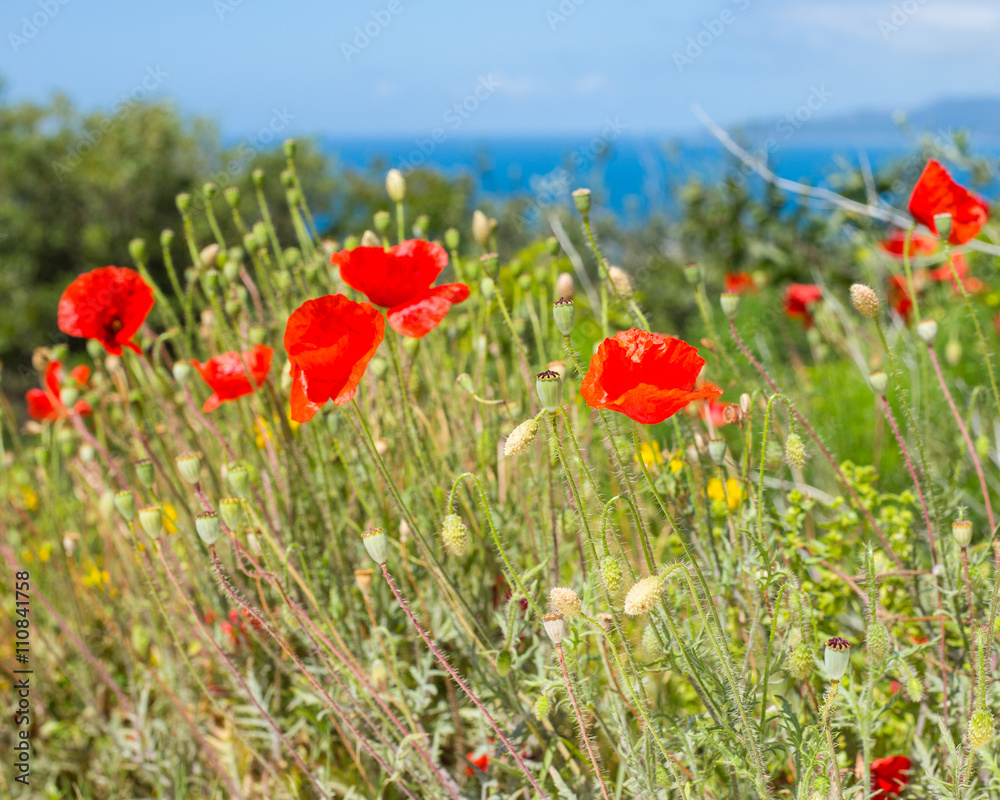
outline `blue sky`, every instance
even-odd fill
[[[631,134],[678,133],[697,128],[689,106],[695,100],[722,122],[782,116],[800,106],[818,88],[829,98],[821,110],[825,116],[862,109],[912,108],[948,96],[1000,95],[1000,4],[995,0],[689,0],[614,2],[610,0],[349,0],[337,3],[314,0],[4,0],[0,13],[0,71],[8,98],[41,100],[60,90],[85,109],[111,108],[127,93],[169,98],[185,112],[213,116],[226,135],[243,135],[267,125],[277,109],[289,119],[289,133],[353,136],[422,136],[443,125],[463,135],[596,133],[614,119]]]

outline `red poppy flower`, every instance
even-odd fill
[[[976,236],[987,219],[987,207],[984,202],[956,182],[938,161],[932,159],[928,161],[912,192],[908,208],[915,219],[937,235],[937,231],[933,218],[935,214],[948,212],[952,215],[952,225],[948,240],[952,244],[963,244]]]
[[[470,777],[476,774],[476,772],[484,773],[488,767],[490,760],[488,755],[484,754],[475,758],[475,751],[466,754],[466,760],[471,763],[466,769],[466,774]]]
[[[874,797],[884,797],[900,794],[909,781],[909,771],[912,763],[908,757],[899,755],[874,760],[871,764],[872,787],[875,791]]]
[[[289,317],[284,337],[284,345],[291,363],[292,384],[290,401],[292,420],[306,423],[330,399],[338,406],[349,402],[354,396],[368,363],[378,348],[384,336],[384,319],[370,304],[355,302],[338,293],[306,301]]]
[[[273,349],[264,345],[255,345],[252,349],[241,353],[230,351],[214,357],[203,363],[192,361],[195,367],[213,391],[204,404],[202,410],[208,412],[215,410],[224,402],[234,400],[254,392],[265,380],[269,372],[273,355]]]
[[[812,306],[822,298],[822,290],[819,286],[808,284],[790,284],[786,290],[784,301],[785,314],[794,319],[801,319],[806,328],[810,328],[813,323]]]
[[[724,280],[724,291],[730,293],[743,294],[756,288],[755,282],[749,272],[744,272],[726,273]]]
[[[894,274],[889,278],[888,297],[889,303],[899,316],[908,324],[910,320],[910,316],[913,306],[913,302],[910,294],[907,280],[904,275]],[[920,291],[916,279],[914,283],[915,290]]]
[[[99,340],[111,355],[121,355],[123,345],[140,354],[140,348],[131,340],[145,320],[154,303],[153,291],[137,272],[126,268],[110,266],[96,269],[78,276],[64,291],[58,306],[58,328],[67,335]]]
[[[29,416],[38,421],[52,422],[65,417],[70,413],[85,415],[92,413],[90,405],[82,399],[77,401],[70,412],[62,401],[60,395],[63,377],[60,361],[50,361],[46,368],[44,379],[44,389],[30,389],[25,396]],[[89,367],[81,365],[72,370],[70,374],[75,382],[81,387],[88,381],[90,373]]]
[[[386,308],[389,325],[400,334],[413,338],[421,338],[438,325],[446,315],[453,304],[463,302],[469,295],[469,288],[460,282],[431,287],[433,282],[447,265],[448,257],[446,250],[438,245],[418,239],[404,241],[386,251],[380,247],[357,247],[351,251],[343,250],[331,256],[331,262],[339,266],[342,279],[350,286],[366,295],[373,304]]]
[[[914,232],[910,238],[908,255],[911,257],[933,253],[937,246],[937,242],[934,238]],[[906,231],[894,230],[886,239],[879,243],[880,248],[886,252],[898,257],[902,258],[906,244]]]
[[[705,363],[695,348],[680,340],[631,328],[603,341],[592,360],[579,390],[591,408],[608,408],[624,414],[639,423],[654,424],[662,422],[693,401],[714,398],[722,393],[714,385],[695,389],[695,383]]]

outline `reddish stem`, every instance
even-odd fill
[[[567,691],[571,701],[583,741],[599,784],[604,800],[610,800],[594,749],[586,728],[580,707],[572,687],[566,663],[562,643],[555,645]]]

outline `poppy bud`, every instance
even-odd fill
[[[215,295],[218,289],[219,279],[219,272],[214,269],[207,269],[202,277],[202,287],[206,295],[210,297]]]
[[[446,230],[444,236],[445,243],[449,250],[457,250],[460,243],[460,233],[456,228],[452,227]]]
[[[569,272],[560,272],[556,281],[556,293],[560,298],[570,300],[574,297],[575,291],[575,285],[573,277]]]
[[[382,244],[381,240],[376,233],[370,230],[365,230],[361,238],[360,243],[361,247],[381,247]]]
[[[366,597],[370,595],[374,572],[371,568],[359,569],[354,571],[356,584],[361,592]]]
[[[218,193],[218,188],[216,184],[212,182],[207,182],[203,184],[202,190],[204,194],[207,199],[212,200]]]
[[[134,238],[129,243],[129,252],[134,262],[138,264],[146,264],[148,254],[145,240],[141,238]]]
[[[803,681],[807,679],[812,671],[814,664],[813,654],[809,647],[804,642],[800,642],[792,651],[788,660],[788,670],[792,676],[798,680]]]
[[[961,549],[967,548],[971,542],[973,531],[972,521],[968,520],[955,520],[952,525],[952,534],[955,541]]]
[[[512,664],[512,658],[509,650],[505,649],[498,654],[496,665],[497,673],[500,677],[504,677],[510,672]]]
[[[888,374],[881,370],[870,373],[869,378],[869,384],[873,392],[880,397],[885,397],[887,392],[888,384]]]
[[[800,470],[804,468],[806,460],[806,452],[804,444],[801,438],[796,433],[789,433],[786,439],[785,448],[785,457],[788,463],[795,469]]]
[[[879,300],[873,289],[865,284],[855,283],[850,288],[850,296],[853,307],[862,315],[870,319],[874,319],[878,316],[879,308]]]
[[[699,264],[695,263],[690,263],[684,267],[684,274],[686,279],[689,284],[694,285],[700,283],[702,279],[702,270]]]
[[[575,306],[573,300],[562,296],[553,306],[553,316],[556,326],[564,336],[569,336],[574,328],[575,320]]]
[[[154,468],[151,460],[147,458],[134,461],[134,467],[137,478],[142,485],[147,488],[152,487],[154,480]]]
[[[142,529],[151,539],[157,539],[162,531],[163,527],[163,521],[160,507],[156,506],[143,507],[138,512],[139,522]]]
[[[720,304],[724,314],[730,320],[734,320],[738,314],[740,305],[740,294],[733,292],[723,292],[720,297]]]
[[[918,703],[922,701],[924,694],[924,686],[918,678],[912,676],[905,682],[904,690],[908,698],[911,702]]]
[[[294,175],[291,170],[285,169],[280,174],[280,179],[283,186],[286,190],[286,201],[293,206],[298,204],[298,195],[294,192],[295,182]]]
[[[484,277],[480,283],[480,290],[484,298],[488,301],[492,299],[495,293],[495,284],[492,278]]]
[[[839,681],[847,671],[850,659],[850,643],[843,638],[835,637],[827,641],[824,657],[825,665],[831,681]]]
[[[600,567],[602,581],[607,592],[613,598],[618,596],[622,588],[624,576],[621,564],[619,560],[613,556],[608,555],[603,558]]]
[[[414,222],[412,230],[416,238],[426,238],[429,227],[430,219],[428,215],[424,214],[418,216]]]
[[[160,239],[160,245],[162,249],[167,250],[172,246],[175,236],[174,231],[170,229],[165,229],[161,232]]]
[[[709,454],[713,462],[716,466],[720,466],[724,463],[727,450],[727,443],[721,439],[711,439],[708,444],[708,448]]]
[[[749,393],[744,392],[740,395],[739,406],[744,417],[749,416],[752,406],[752,399]]]
[[[461,373],[456,380],[456,384],[465,391],[470,394],[474,394],[474,387],[472,377],[467,373]]]
[[[115,506],[122,517],[127,521],[131,522],[135,516],[135,503],[133,493],[128,490],[123,490],[115,494],[114,499]]]
[[[297,141],[293,138],[288,138],[283,143],[283,151],[286,158],[290,160],[295,158],[297,147]]]
[[[578,188],[572,192],[573,200],[577,210],[585,220],[589,217],[591,206],[591,191],[587,188]]]
[[[631,298],[634,292],[634,286],[631,278],[628,273],[619,267],[611,265],[608,269],[608,277],[615,290],[622,298],[627,299]]]
[[[189,483],[194,484],[198,482],[200,476],[201,458],[201,454],[194,451],[190,451],[180,455],[174,460],[182,477]]]
[[[175,202],[178,209],[183,216],[186,216],[191,207],[191,196],[189,193],[183,192],[176,195]]]
[[[538,697],[535,702],[534,705],[533,713],[537,721],[541,722],[547,718],[551,708],[551,702],[547,696],[543,694]]]
[[[400,203],[404,201],[406,194],[406,181],[404,175],[397,169],[393,168],[388,171],[386,177],[386,191],[391,200],[396,203]]]
[[[239,187],[235,186],[230,186],[225,189],[224,194],[225,199],[230,208],[235,210],[239,204],[241,195]]]
[[[971,715],[968,728],[968,737],[970,748],[975,752],[985,747],[992,741],[995,731],[995,721],[992,715],[981,707]]]
[[[917,323],[916,329],[918,335],[924,343],[931,345],[936,337],[938,330],[938,323],[934,320],[928,318]]]
[[[234,464],[229,467],[226,477],[227,483],[230,489],[237,498],[243,499],[248,495],[249,489],[249,473],[245,465],[239,464]]]
[[[875,664],[881,664],[888,657],[890,649],[890,641],[889,634],[885,626],[877,622],[869,624],[866,633],[866,643],[869,651]]]
[[[219,512],[223,523],[229,530],[236,531],[240,528],[242,521],[242,503],[237,497],[227,497],[220,500],[219,505]]]
[[[567,617],[571,617],[579,615],[582,609],[582,604],[580,599],[576,592],[570,588],[564,587],[557,587],[550,590],[549,595],[549,599],[550,605],[554,611],[558,612]]]
[[[933,220],[936,231],[939,237],[944,240],[949,239],[952,228],[952,215],[949,211],[933,214]]]
[[[344,250],[350,251],[354,249],[359,246],[359,240],[357,236],[352,235],[348,235],[344,241]]]
[[[254,169],[251,175],[254,185],[259,188],[263,185],[264,177],[264,170],[258,167]]]
[[[664,581],[658,576],[650,576],[639,581],[631,587],[626,596],[624,604],[624,613],[634,617],[643,615],[652,609],[660,599]]]
[[[388,553],[388,548],[386,536],[382,528],[375,528],[369,530],[362,534],[362,541],[368,554],[374,561],[380,565],[384,565],[387,561]]]
[[[560,645],[566,633],[566,625],[562,613],[556,613],[542,615],[543,625],[550,639],[554,645]]]
[[[211,546],[218,540],[221,530],[219,519],[219,515],[215,512],[208,511],[198,514],[195,519],[195,524],[198,535],[206,545]]]
[[[469,529],[457,514],[447,514],[442,522],[441,539],[445,550],[452,556],[462,556],[466,551],[469,539]]]
[[[266,225],[262,222],[258,222],[253,225],[252,231],[256,245],[258,249],[266,249],[268,245],[268,234]]]
[[[555,413],[561,405],[561,380],[559,374],[551,369],[536,374],[536,390],[538,398],[543,408],[550,413]]]
[[[519,455],[526,451],[536,436],[539,427],[537,419],[531,418],[517,426],[507,438],[504,445],[504,457],[506,458]]]
[[[79,390],[75,387],[71,386],[67,386],[60,389],[59,395],[60,401],[66,408],[71,409],[74,405],[79,397]]]
[[[376,230],[379,234],[383,234],[387,233],[391,224],[391,216],[388,211],[381,210],[374,213],[373,220]]]
[[[189,362],[185,361],[177,361],[172,368],[172,373],[175,381],[182,386],[186,384],[192,373],[192,368]]]
[[[482,211],[478,209],[474,211],[471,225],[473,238],[479,245],[485,248],[489,246],[490,232],[490,226],[488,218]]]

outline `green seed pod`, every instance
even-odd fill
[[[129,243],[129,253],[133,260],[137,264],[145,264],[147,260],[148,256],[147,246],[145,240],[141,238],[134,238]]]
[[[541,695],[535,700],[533,712],[536,720],[540,722],[546,719],[551,709],[551,702],[546,695]]]
[[[609,555],[602,559],[600,568],[602,581],[609,596],[613,598],[617,598],[623,588],[624,578],[621,562],[613,556]]]
[[[970,718],[968,729],[968,740],[972,751],[978,751],[984,748],[992,741],[995,731],[995,719],[986,709],[980,708],[974,712]]]
[[[202,276],[202,288],[206,295],[210,297],[215,295],[218,289],[220,275],[216,269],[212,268],[205,271]]]
[[[889,654],[891,646],[890,637],[887,629],[881,623],[875,622],[869,624],[866,634],[866,643],[873,660],[876,665],[883,663]]]
[[[952,535],[957,545],[962,549],[967,548],[971,543],[973,532],[973,526],[971,520],[955,520],[952,525]]]
[[[264,177],[264,171],[259,167],[254,169],[251,176],[254,183],[256,187],[260,187],[263,185]]]
[[[445,516],[442,522],[441,533],[442,542],[446,552],[453,556],[461,556],[466,552],[469,540],[469,532],[467,527],[459,516],[453,513]]]
[[[149,458],[143,458],[134,462],[134,467],[137,479],[144,487],[148,488],[153,485],[155,477],[153,463]]]
[[[160,245],[163,250],[168,250],[172,246],[175,236],[173,229],[164,229],[160,235]]]
[[[252,231],[254,239],[254,243],[258,249],[266,249],[268,245],[268,234],[266,225],[262,222],[258,222],[253,225]]]
[[[557,412],[561,404],[562,394],[561,388],[562,384],[559,373],[552,370],[546,370],[536,375],[536,390],[540,403],[545,410],[551,413]]]
[[[446,245],[449,250],[457,250],[460,243],[460,232],[455,228],[453,227],[446,230],[444,236],[444,240]]]
[[[936,337],[938,330],[938,323],[932,319],[924,319],[917,323],[916,328],[918,335],[925,344],[931,345]]]
[[[239,204],[241,195],[240,190],[237,186],[229,186],[224,191],[224,196],[227,203],[231,209],[236,209]]]
[[[727,443],[721,439],[714,439],[708,442],[709,455],[716,466],[720,466],[724,463],[727,450]]]
[[[696,263],[690,263],[683,268],[685,277],[687,281],[691,286],[701,282],[703,274],[701,266]]]
[[[120,514],[126,521],[131,522],[135,517],[136,511],[134,497],[132,492],[128,490],[123,490],[115,494],[114,499],[115,506]]]
[[[184,480],[191,484],[197,483],[200,477],[201,459],[201,453],[194,451],[189,451],[178,456],[175,460],[179,472]]]
[[[241,501],[235,497],[227,497],[220,500],[219,505],[219,513],[223,523],[229,530],[234,531],[239,530],[243,520],[243,510]]]
[[[497,672],[500,677],[504,677],[510,672],[512,665],[512,658],[509,650],[504,649],[498,655],[496,664]]]
[[[572,192],[573,200],[577,210],[585,220],[589,217],[591,206],[591,191],[587,188],[578,188]]]
[[[556,326],[564,336],[568,336],[572,333],[575,322],[575,305],[572,299],[563,297],[553,304],[553,316]]]
[[[806,460],[806,452],[804,444],[801,438],[796,433],[790,433],[786,439],[785,448],[785,457],[788,463],[796,469],[800,470],[804,468]]]
[[[249,490],[249,472],[245,465],[239,464],[235,464],[228,467],[226,478],[227,484],[235,497],[242,499],[248,496]]]
[[[239,262],[229,259],[224,262],[222,269],[222,274],[227,284],[230,284],[237,280],[239,274],[240,266]]]
[[[825,665],[831,681],[839,681],[847,671],[850,661],[850,643],[839,637],[833,637],[827,641],[824,656]]]
[[[380,234],[384,235],[389,231],[391,224],[391,216],[389,212],[384,210],[376,211],[373,217],[373,221],[376,231]]]
[[[197,515],[195,520],[197,533],[204,543],[209,546],[214,545],[220,536],[221,530],[219,516],[216,512],[204,512]]]
[[[182,386],[186,385],[192,374],[192,367],[190,363],[186,361],[177,361],[172,368],[172,373],[176,382]]]
[[[733,292],[724,292],[720,297],[720,305],[726,317],[730,320],[734,320],[738,314],[740,306],[740,294]]]
[[[800,681],[806,681],[812,672],[814,665],[814,659],[812,651],[805,642],[801,642],[789,653],[787,669],[789,673],[795,678]]]
[[[943,240],[947,240],[950,236],[952,229],[952,215],[949,211],[933,214],[933,220],[935,229],[939,237]]]
[[[873,371],[869,376],[869,384],[873,392],[880,397],[885,397],[887,392],[889,379],[887,373],[881,370]]]
[[[297,141],[293,138],[288,138],[283,143],[283,151],[286,158],[290,160],[295,158],[297,150]]]
[[[388,548],[386,536],[382,528],[375,528],[369,530],[362,534],[362,541],[368,554],[374,561],[380,565],[384,565],[387,561],[388,553]]]
[[[562,613],[556,612],[551,614],[543,615],[542,619],[544,628],[547,634],[554,645],[560,645],[566,633],[566,624]]]
[[[488,277],[484,277],[480,283],[480,290],[485,300],[490,300],[495,296],[496,287],[492,278]]]
[[[163,522],[161,510],[159,506],[151,506],[142,508],[138,511],[139,523],[143,531],[152,539],[158,538],[163,529]]]
[[[191,206],[191,195],[187,192],[176,194],[175,202],[178,209],[182,216],[186,216],[190,210]]]
[[[67,386],[60,389],[59,396],[61,402],[66,408],[71,409],[79,398],[79,390],[73,386]]]

